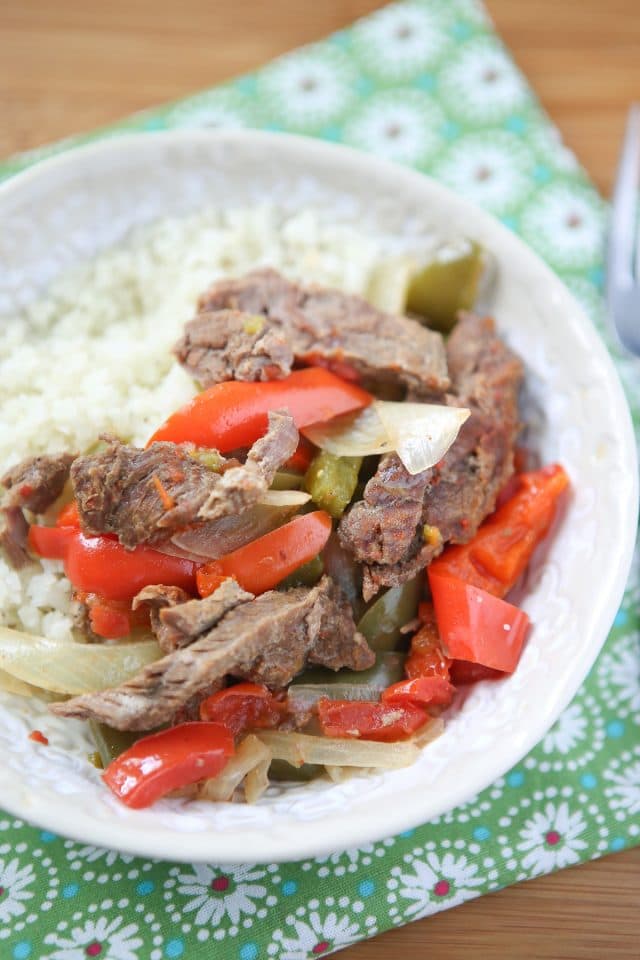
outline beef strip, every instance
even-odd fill
[[[41,455],[24,459],[8,470],[0,479],[0,484],[6,488],[2,501],[1,516],[0,545],[13,569],[21,569],[33,561],[28,551],[27,537],[29,525],[23,511],[27,509],[33,513],[40,514],[47,510],[61,494],[66,483],[74,456],[67,453],[53,455]]]
[[[19,506],[3,508],[0,512],[5,520],[0,531],[0,546],[4,551],[7,559],[12,567],[17,570],[21,569],[31,563],[32,559],[28,551],[28,539],[29,524],[24,515],[23,511]]]
[[[4,506],[25,508],[37,514],[45,512],[61,494],[69,474],[74,455],[66,453],[55,455],[43,455],[26,458],[7,471],[0,479],[0,484],[7,488],[7,493],[4,498]]]
[[[496,334],[493,320],[463,313],[447,343],[447,358],[455,393],[446,399],[451,404],[469,407],[471,412],[458,437],[439,465],[414,476],[410,476],[394,453],[383,457],[376,473],[365,488],[363,500],[355,504],[341,522],[339,531],[342,544],[364,565],[363,595],[367,600],[383,586],[394,586],[407,580],[430,562],[440,551],[444,542],[463,543],[471,538],[484,518],[493,510],[498,492],[512,473],[514,444],[518,429],[518,394],[523,373],[522,364]],[[427,543],[423,533],[425,524],[435,529]]]
[[[158,585],[148,586],[138,593],[133,602],[133,610],[137,609],[142,603],[148,604],[151,610],[151,627],[163,652],[167,653],[190,644],[200,635],[212,629],[226,613],[241,603],[248,602],[253,596],[239,589],[234,581],[229,579],[224,581],[216,591],[205,599],[193,599],[183,590],[177,587]]]
[[[101,720],[118,729],[144,730],[153,728],[172,719],[184,705],[209,688],[213,682],[227,675],[265,684],[274,688],[286,686],[307,662],[333,668],[365,669],[373,664],[375,656],[355,627],[350,608],[331,579],[325,576],[314,588],[298,588],[285,592],[270,591],[254,599],[231,581],[225,581],[212,597],[224,589],[238,598],[238,605],[227,611],[213,627],[196,634],[201,625],[200,616],[190,601],[190,619],[198,621],[193,642],[147,666],[128,682],[114,689],[79,696],[49,707],[57,715]],[[160,617],[180,610],[179,606],[161,611]]]
[[[199,299],[200,314],[186,326],[185,334],[174,349],[179,360],[203,386],[230,379],[260,380],[281,378],[290,373],[294,362],[315,363],[332,367],[339,373],[346,367],[356,371],[365,384],[374,388],[386,385],[406,387],[422,395],[440,394],[449,384],[442,336],[410,318],[383,313],[360,297],[335,290],[312,286],[304,288],[288,280],[271,268],[254,271],[239,279],[219,281]]]
[[[139,544],[155,544],[168,539],[177,531],[194,524],[234,515],[255,504],[270,486],[277,468],[291,456],[297,447],[298,433],[291,416],[279,413],[269,413],[269,430],[250,450],[245,464],[216,473],[190,455],[189,446],[157,441],[144,451],[112,439],[104,451],[96,455],[77,458],[72,466],[71,475],[82,527],[88,534],[115,533],[124,547],[133,548]]]

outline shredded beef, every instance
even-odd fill
[[[341,543],[364,565],[363,596],[368,599],[383,586],[394,586],[407,580],[432,560],[446,542],[462,543],[470,539],[486,516],[493,510],[498,492],[512,473],[514,444],[518,429],[518,394],[523,372],[521,362],[496,335],[493,320],[463,313],[447,343],[447,358],[455,393],[447,398],[449,403],[471,408],[471,415],[461,430],[458,438],[439,465],[416,476],[410,476],[394,453],[383,457],[376,474],[365,487],[363,500],[356,503],[342,521],[340,527]],[[440,533],[425,543],[423,531],[426,524]]]
[[[146,730],[170,721],[182,707],[225,675],[264,683],[273,688],[285,687],[307,662],[333,668],[367,669],[376,657],[355,627],[350,607],[329,577],[324,578],[312,589],[298,588],[285,592],[270,591],[254,599],[229,579],[206,601],[189,601],[190,612],[185,621],[192,642],[147,666],[128,682],[114,689],[83,695],[53,705],[49,708],[58,715],[101,720],[118,729]],[[203,621],[192,604],[218,604],[222,590],[230,600],[235,598],[238,603],[211,626],[198,633]],[[160,610],[161,620],[180,611],[179,606]]]
[[[286,414],[270,413],[268,433],[251,447],[245,464],[216,473],[190,455],[189,446],[157,441],[144,451],[114,440],[99,454],[77,458],[72,466],[71,475],[82,527],[86,532],[95,534],[114,533],[125,547],[132,548],[140,544],[157,544],[189,525],[237,514],[256,503],[270,486],[277,468],[291,456],[297,447],[298,435],[293,419]]]
[[[167,653],[188,645],[204,633],[210,630],[233,608],[252,599],[252,595],[239,589],[235,581],[230,579],[224,581],[216,591],[205,599],[193,599],[179,588],[160,585],[145,587],[132,602],[135,610],[144,602],[151,606],[151,627],[163,652]]]
[[[43,513],[52,505],[62,492],[75,456],[66,453],[55,455],[44,455],[26,458],[7,471],[0,479],[0,484],[7,488],[3,506],[25,508],[37,514]]]
[[[18,570],[23,568],[32,562],[28,549],[28,537],[29,525],[20,507],[7,507],[0,511],[5,520],[0,531],[0,546],[4,551],[8,561],[14,569]]]
[[[230,379],[260,380],[281,378],[290,373],[294,362],[325,364],[340,373],[348,369],[356,372],[365,384],[374,388],[386,385],[406,387],[422,395],[438,394],[447,389],[449,383],[442,337],[412,319],[383,313],[360,297],[335,290],[312,286],[304,288],[288,280],[272,269],[256,270],[239,279],[219,281],[199,299],[200,314],[187,325],[184,336],[174,348],[178,359],[203,386]]]

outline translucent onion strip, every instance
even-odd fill
[[[0,627],[0,669],[23,682],[58,693],[77,694],[92,692],[119,685],[129,679],[143,667],[161,656],[161,651],[155,640],[116,644],[84,644],[55,641]]]
[[[311,736],[306,734],[271,731],[265,731],[258,734],[263,743],[269,747],[274,758],[286,761],[294,766],[301,766],[304,762],[308,763],[333,766],[347,766],[369,768],[395,769],[411,765],[419,757],[420,750],[414,743],[407,741],[388,743],[360,740],[353,740]]]
[[[408,472],[414,475],[435,465],[445,454],[457,437],[460,428],[470,414],[469,409],[434,404],[382,401],[376,401],[362,411],[337,417],[326,423],[306,428],[303,432],[315,445],[337,456],[364,456],[381,454],[395,450]]]
[[[255,736],[251,734],[242,740],[237,749],[235,754],[216,777],[207,779],[200,785],[197,796],[201,800],[219,802],[230,801],[243,780],[250,772],[263,763],[267,761],[267,770],[271,762],[271,751]]]
[[[404,466],[411,475],[417,474],[439,462],[458,436],[459,430],[471,413],[468,409],[443,405],[391,402],[378,402],[376,406],[378,415],[383,424],[387,437],[392,444]]]
[[[0,670],[0,690],[24,697],[41,696],[45,693],[43,690],[21,680],[4,670]]]

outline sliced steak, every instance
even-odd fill
[[[212,683],[227,675],[264,683],[274,688],[284,687],[309,662],[337,669],[344,667],[359,670],[371,666],[376,658],[362,636],[357,633],[350,608],[331,579],[324,577],[314,588],[294,588],[287,592],[268,592],[248,602],[241,601],[252,598],[235,586],[240,603],[225,614],[211,629],[207,629],[187,646],[178,649],[146,667],[128,682],[114,689],[83,695],[50,706],[57,715],[98,719],[118,729],[145,730],[170,721],[183,706],[210,688]],[[176,612],[177,607],[162,613]]]
[[[145,587],[133,600],[133,610],[137,609],[143,602],[151,607],[151,627],[163,652],[167,653],[188,645],[204,633],[210,630],[233,608],[252,599],[252,595],[240,589],[234,580],[226,579],[215,592],[205,599],[193,599],[184,591],[176,587],[157,585]]]
[[[179,361],[201,385],[209,385],[231,379],[246,381],[267,381],[281,378],[291,371],[294,361],[292,348],[286,337],[284,327],[268,323],[262,314],[255,316],[235,310],[222,309],[216,312],[203,312],[187,323],[184,335],[174,349]]]
[[[430,562],[446,542],[462,543],[470,539],[486,516],[493,510],[498,492],[512,473],[514,443],[519,428],[518,395],[523,373],[522,364],[497,335],[492,319],[463,314],[447,343],[447,357],[455,391],[447,402],[471,408],[471,415],[463,426],[457,439],[438,466],[412,477],[393,453],[382,458],[377,472],[365,488],[363,500],[355,504],[339,525],[341,542],[364,565],[363,595],[367,600],[383,586],[394,586],[407,580]],[[423,533],[426,526],[430,528],[427,542]]]
[[[342,372],[346,369],[356,372],[365,384],[373,388],[385,385],[405,387],[422,395],[441,394],[449,385],[444,347],[441,335],[406,317],[383,313],[360,297],[335,290],[312,286],[304,288],[288,280],[272,269],[256,270],[239,279],[219,281],[199,299],[200,314],[187,325],[184,335],[174,349],[179,360],[203,386],[230,379],[264,380],[284,377],[290,372],[294,362],[317,363]]]
[[[298,434],[291,416],[270,412],[268,433],[251,448],[245,464],[216,473],[193,457],[188,446],[158,441],[144,451],[114,440],[99,454],[77,458],[73,464],[71,475],[82,527],[86,532],[94,534],[115,533],[126,547],[133,548],[139,544],[156,544],[168,539],[177,531],[194,524],[235,514],[256,503],[270,486],[277,468],[291,456],[297,446]]]
[[[4,552],[9,563],[14,569],[19,570],[30,564],[32,559],[28,551],[28,540],[29,524],[24,515],[23,511],[19,506],[3,508],[0,512],[4,520],[0,529],[0,547]]]
[[[62,492],[70,471],[74,456],[66,453],[55,455],[42,455],[24,459],[8,470],[0,480],[0,484],[7,488],[4,500],[4,506],[25,508],[37,514],[43,513],[52,505]]]

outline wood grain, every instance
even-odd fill
[[[284,51],[319,38],[382,5],[374,0],[269,0],[110,0],[106,3],[67,0],[0,0],[0,156],[115,120],[128,113],[184,95],[256,67]],[[433,960],[592,960],[633,960],[640,955],[640,848],[504,890],[350,948],[342,954],[349,960],[382,960],[396,955]],[[602,191],[610,192],[627,106],[632,99],[640,99],[640,1],[633,0],[488,0],[488,7],[503,38],[567,140]]]

